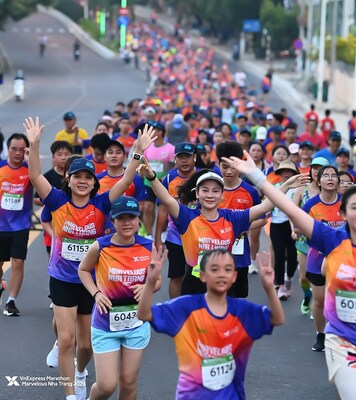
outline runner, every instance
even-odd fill
[[[299,233],[298,229],[294,226],[292,226],[292,238],[296,241],[295,245],[297,250],[299,269],[299,282],[303,292],[303,300],[301,304],[301,310],[302,314],[308,314],[311,310],[311,301],[312,293],[310,287],[310,282],[306,275],[306,265],[308,250],[308,246],[306,237]],[[301,187],[297,189],[292,199],[295,204],[301,207],[303,207],[307,201],[315,196],[320,194],[320,188],[317,183],[318,173],[321,168],[328,165],[328,161],[326,159],[319,157],[312,160],[310,167],[310,171],[311,183],[305,187]]]
[[[325,270],[326,280],[325,305],[325,316],[327,321],[325,346],[326,350],[326,357],[329,373],[329,380],[335,384],[341,399],[353,399],[355,391],[356,370],[354,366],[354,355],[356,354],[355,293],[356,269],[356,227],[355,222],[356,188],[352,187],[344,194],[341,201],[340,212],[346,223],[345,229],[334,229],[312,218],[289,200],[266,181],[266,177],[256,168],[251,158],[245,153],[246,161],[233,157],[226,161],[233,167],[248,175],[255,185],[265,192],[267,197],[289,216],[294,224],[303,232],[310,241],[310,245],[322,253],[326,258]]]
[[[124,192],[132,181],[142,153],[153,141],[153,130],[146,125],[143,134],[139,136],[137,152],[131,160],[125,174],[124,178],[109,191],[96,197],[99,185],[95,175],[94,165],[84,158],[77,159],[72,162],[69,169],[69,175],[64,184],[62,192],[51,186],[41,173],[39,153],[39,142],[45,126],[40,126],[39,117],[34,120],[30,117],[24,124],[30,144],[29,170],[30,178],[41,199],[52,213],[53,237],[53,246],[49,266],[51,298],[54,304],[54,314],[58,332],[59,366],[60,376],[69,378],[72,385],[65,386],[66,400],[79,400],[86,399],[86,379],[85,368],[91,357],[92,352],[90,337],[90,317],[94,301],[81,283],[77,271],[79,263],[91,244],[98,237],[104,234],[106,218],[110,211],[112,201]],[[74,372],[73,352],[75,341],[77,345],[77,366]]]
[[[63,117],[65,128],[57,133],[54,140],[63,140],[69,142],[73,147],[74,153],[78,154],[82,154],[82,148],[81,141],[89,138],[87,131],[77,126],[77,120],[75,114],[72,112],[66,112]]]
[[[354,179],[353,178],[348,172],[344,171],[340,171],[338,172],[339,178],[339,183],[338,192],[341,196],[342,195],[351,187],[355,185]]]
[[[320,187],[321,194],[314,197],[305,203],[303,210],[317,220],[335,229],[341,226],[344,222],[339,212],[340,206],[340,196],[337,192],[339,181],[337,169],[331,166],[326,166],[319,169],[317,182]],[[316,330],[316,340],[311,350],[319,352],[324,350],[324,344],[325,336],[324,332],[325,324],[325,319],[323,314],[324,308],[325,278],[321,272],[321,267],[324,257],[320,252],[311,246],[308,251],[306,270],[306,276],[312,284],[313,300],[312,309],[312,313]]]
[[[1,244],[0,249],[0,303],[3,292],[6,288],[6,281],[2,280],[3,272],[3,266],[5,261],[11,261],[10,293],[3,311],[3,314],[7,316],[19,316],[20,312],[15,303],[15,301],[20,291],[22,285],[24,274],[24,263],[27,253],[27,247],[29,236],[29,232],[31,225],[32,199],[32,186],[28,174],[28,166],[25,160],[25,153],[29,146],[28,138],[23,134],[13,133],[7,141],[8,155],[7,160],[0,161],[0,240]]]
[[[152,246],[152,241],[137,235],[140,211],[138,202],[134,197],[120,196],[112,204],[110,215],[115,226],[116,233],[105,236],[96,240],[79,265],[78,274],[83,284],[95,300],[95,304],[92,316],[92,322],[91,333],[96,375],[96,381],[92,386],[90,392],[90,400],[107,400],[118,387],[120,399],[137,399],[137,380],[144,349],[149,343],[151,334],[149,324],[141,322],[137,317],[137,305],[140,301],[146,277],[146,272],[151,258]],[[162,281],[158,280],[154,288],[155,291],[159,290]],[[96,284],[91,273],[95,266]]]
[[[261,283],[268,297],[270,310],[264,306],[258,306],[245,300],[227,297],[227,293],[237,276],[233,257],[227,250],[217,249],[206,252],[201,261],[201,280],[207,285],[207,293],[198,295],[180,297],[174,301],[152,306],[153,293],[161,272],[166,256],[161,247],[157,254],[154,250],[138,311],[139,318],[150,323],[157,332],[165,333],[174,338],[178,360],[179,376],[175,398],[179,400],[198,399],[216,400],[237,399],[245,399],[244,384],[244,377],[250,351],[254,341],[266,334],[272,334],[273,327],[284,324],[284,313],[273,286],[274,273],[266,253],[260,266]]]

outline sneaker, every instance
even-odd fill
[[[14,300],[10,300],[5,306],[4,309],[3,314],[7,316],[20,316],[20,312],[16,306]]]
[[[311,297],[304,297],[304,298],[301,304],[300,309],[302,314],[305,315],[309,314],[311,310]]]
[[[77,358],[74,358],[75,370],[77,367]],[[85,372],[85,376],[88,376],[88,371],[85,367],[84,372]]]
[[[325,351],[325,334],[321,332],[322,333],[318,332],[316,336],[316,340],[313,346],[312,345],[312,350],[317,352],[321,352]]]
[[[258,266],[257,268],[256,264],[252,263],[249,266],[249,274],[257,274],[259,273]]]
[[[278,296],[279,300],[284,301],[288,300],[288,297],[286,289],[285,290],[285,285],[281,285],[278,290]]]
[[[290,278],[289,280],[287,276],[285,276],[285,280],[284,285],[286,296],[289,298],[291,294],[292,282],[292,281]]]
[[[153,237],[152,234],[146,234],[146,239],[148,239],[152,241],[153,241]]]
[[[86,400],[86,376],[85,372],[79,373],[76,368],[75,373],[75,392],[77,400]]]
[[[58,345],[57,340],[48,354],[46,360],[47,366],[51,368],[57,368],[58,366]]]
[[[5,280],[1,280],[0,287],[0,306],[2,303],[2,295],[5,290],[7,286],[7,284]]]
[[[51,302],[49,306],[50,309],[53,309],[53,302]]]

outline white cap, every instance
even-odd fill
[[[266,120],[272,120],[273,118],[273,114],[272,113],[268,113],[266,116]]]
[[[254,108],[255,104],[251,101],[249,102],[247,102],[246,107],[247,109],[252,108]]]
[[[299,144],[297,143],[293,143],[288,146],[289,153],[293,155],[294,154],[298,154],[299,150]]]
[[[214,180],[221,184],[222,187],[224,187],[224,182],[222,177],[217,174],[213,172],[207,172],[199,177],[196,183],[196,187],[197,187],[203,182],[207,180]]]
[[[149,106],[150,107],[145,108],[143,112],[144,114],[145,115],[154,114],[155,116],[156,112],[154,108]]]
[[[259,127],[256,131],[256,140],[266,140],[267,136],[267,129],[264,127],[263,126]]]

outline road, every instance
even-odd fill
[[[128,101],[133,98],[143,96],[145,88],[144,76],[129,66],[123,65],[119,60],[109,61],[104,60],[83,46],[81,61],[76,63],[72,59],[72,47],[74,38],[63,25],[47,16],[36,14],[18,23],[9,24],[5,32],[0,32],[0,41],[8,53],[14,69],[21,68],[25,70],[27,91],[24,103],[16,103],[13,99],[0,107],[1,128],[7,137],[12,132],[23,131],[22,122],[29,115],[39,115],[46,128],[40,153],[48,158],[43,158],[43,170],[50,169],[49,148],[56,132],[62,128],[62,117],[65,111],[74,111],[78,118],[78,124],[91,132],[105,109],[112,109],[118,100]],[[46,356],[54,341],[51,325],[52,312],[49,308],[47,265],[47,257],[40,232],[32,233],[32,241],[26,263],[25,280],[17,303],[22,313],[20,318],[0,317],[0,400],[55,400],[64,398],[63,388],[58,386],[50,377],[57,377],[57,371],[47,368],[45,362]],[[311,351],[314,335],[313,323],[299,312],[301,293],[295,280],[295,290],[290,300],[283,304],[287,320],[284,326],[276,329],[271,337],[262,338],[253,348],[246,376],[246,391],[248,399],[298,400],[308,398],[314,400],[336,399],[335,390],[328,384],[324,356]],[[177,364],[172,339],[154,333],[145,355],[139,378],[138,399],[173,399],[177,377]],[[250,280],[250,300],[262,304],[266,301],[258,276],[252,276]],[[40,58],[38,52],[37,37],[39,29],[46,32],[49,38],[45,56]],[[166,278],[161,291],[156,294],[155,301],[163,301],[169,297]],[[270,101],[276,111],[285,104],[284,100],[277,98],[272,92]],[[89,366],[88,387],[96,379],[92,361]],[[36,380],[38,386],[25,385],[20,377]],[[18,386],[4,377],[17,377]],[[249,81],[258,83],[259,79],[249,76]],[[267,248],[267,239],[262,239],[263,248]],[[116,393],[110,400],[117,399]],[[290,109],[292,117],[296,117]]]

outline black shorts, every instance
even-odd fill
[[[146,192],[147,193],[146,196],[145,201],[152,202],[152,203],[156,203],[156,200],[157,198],[154,192],[151,187],[147,186],[145,186]]]
[[[181,291],[181,295],[185,295],[202,294],[206,292],[206,284],[203,282],[198,278],[192,275],[192,267],[191,267],[187,265],[185,267],[185,272],[182,285]]]
[[[183,277],[185,273],[185,267],[186,263],[184,255],[183,246],[166,241],[165,244],[168,250],[168,259],[169,263],[168,272],[168,277],[172,279],[176,278]]]
[[[236,298],[246,298],[248,295],[249,288],[248,275],[248,267],[240,267],[242,268],[237,268],[238,275],[236,280],[231,287],[228,292],[228,296]]]
[[[56,279],[57,278],[50,277],[49,285],[50,291],[50,297],[54,305],[69,308],[73,307],[77,307],[77,313],[83,315],[91,315],[94,303],[94,299],[86,289],[83,284],[67,282]]]
[[[306,276],[309,280],[314,286],[324,286],[326,283],[326,279],[323,275],[315,273],[307,272],[306,271]]]
[[[29,235],[29,229],[23,229],[25,230],[13,231],[9,232],[9,231],[0,232],[0,262],[4,261],[8,261],[12,258],[20,259],[25,261],[27,254],[27,250]]]

